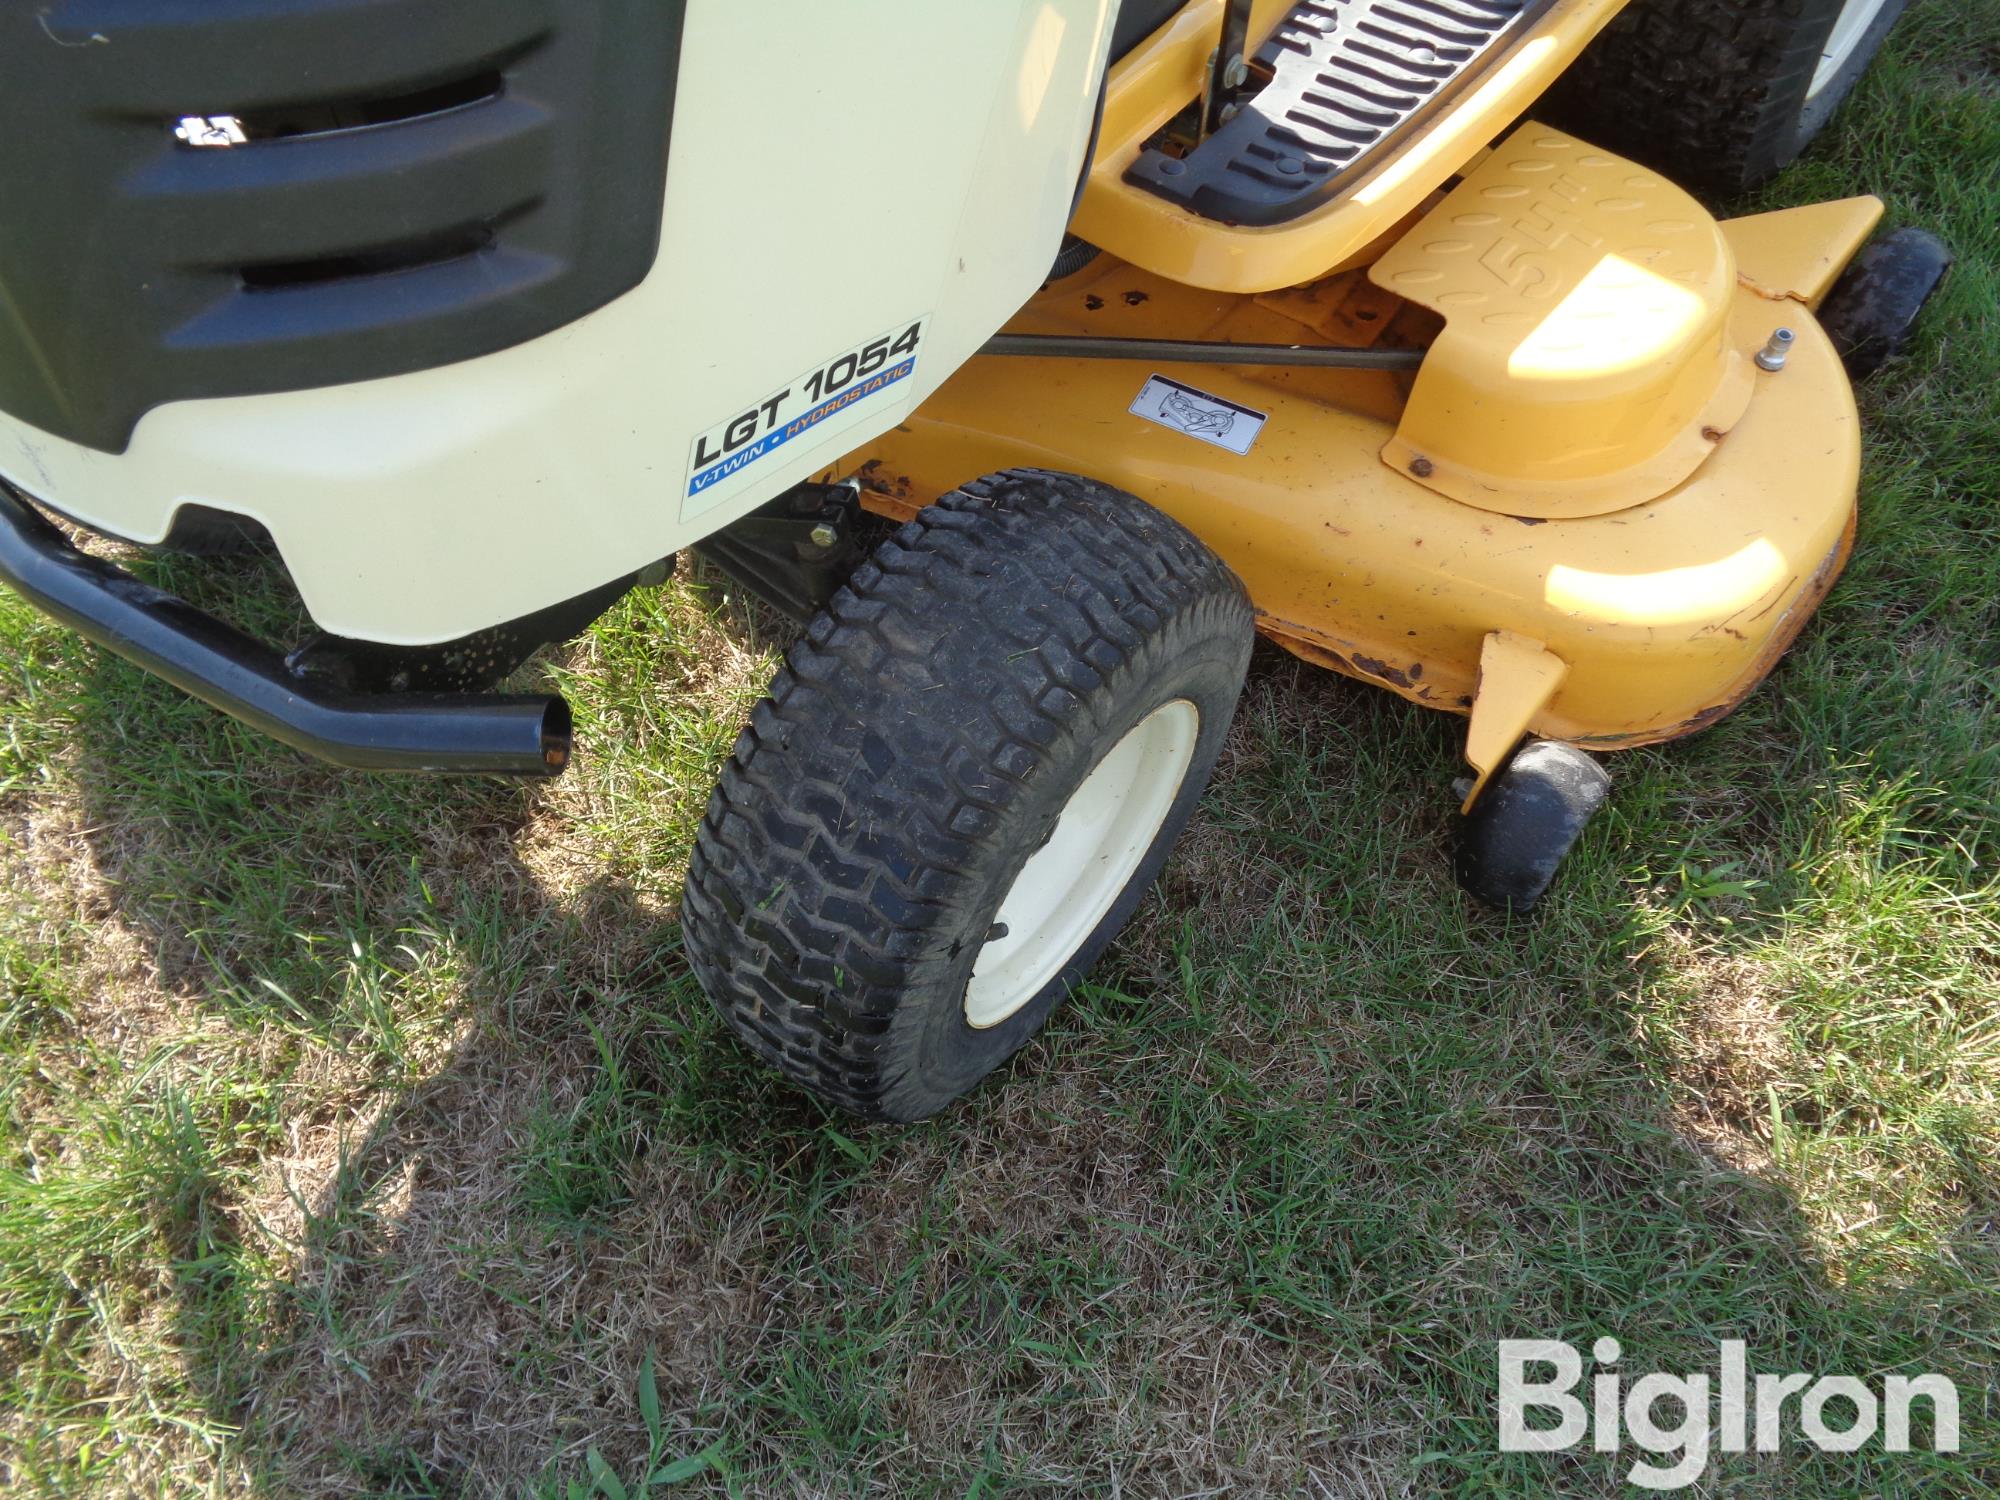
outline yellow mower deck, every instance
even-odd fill
[[[1860,450],[1858,418],[1845,371],[1811,312],[1882,212],[1872,198],[1717,224],[1681,193],[1639,169],[1530,124],[1495,152],[1374,266],[1256,296],[1200,289],[1108,256],[1038,296],[1010,326],[1010,332],[1345,346],[1432,345],[1421,374],[993,357],[973,359],[906,424],[849,457],[871,510],[902,518],[973,475],[1025,464],[1084,474],[1134,492],[1190,526],[1245,579],[1265,634],[1295,653],[1436,708],[1473,715],[1467,754],[1484,781],[1525,731],[1602,750],[1648,744],[1696,731],[1726,714],[1767,675],[1839,573],[1852,539]],[[1132,413],[1154,375],[1265,417],[1246,454]],[[1782,373],[1760,372],[1751,359],[1781,324],[1798,335]]]

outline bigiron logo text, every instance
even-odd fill
[[[1707,1471],[1712,1453],[1776,1452],[1789,1425],[1822,1452],[1854,1452],[1873,1442],[1888,1454],[1910,1452],[1912,1404],[1929,1413],[1928,1447],[1940,1453],[1959,1449],[1959,1400],[1955,1383],[1941,1375],[1887,1375],[1876,1387],[1855,1376],[1752,1373],[1744,1341],[1721,1342],[1715,1373],[1646,1373],[1630,1379],[1615,1367],[1623,1352],[1617,1339],[1598,1338],[1591,1351],[1598,1368],[1583,1392],[1583,1357],[1573,1345],[1555,1340],[1501,1340],[1498,1346],[1499,1439],[1502,1452],[1557,1452],[1577,1448],[1586,1441],[1599,1453],[1617,1453],[1629,1445],[1651,1456],[1634,1462],[1626,1476],[1630,1483],[1651,1490],[1676,1490],[1692,1484]],[[1543,1414],[1536,1425],[1528,1425],[1531,1410]]]

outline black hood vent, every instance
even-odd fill
[[[504,349],[568,324],[638,284],[657,252],[684,0],[71,0],[51,6],[8,6],[0,17],[0,409],[51,433],[107,451],[122,451],[143,412],[166,401],[315,387],[405,373]]]

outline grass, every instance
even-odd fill
[[[708,784],[782,641],[699,574],[628,601],[548,670],[577,703],[586,759],[553,789],[347,776],[306,765],[0,599],[0,1471],[18,1494],[599,1495],[693,1492],[1612,1494],[1631,1455],[1502,1456],[1494,1450],[1494,1340],[1618,1336],[1626,1371],[1713,1369],[1717,1339],[1746,1339],[1756,1369],[1952,1375],[1964,1395],[1964,1451],[1942,1456],[1780,1454],[1719,1459],[1703,1492],[1720,1495],[1991,1494],[2000,1477],[1993,1398],[2000,1289],[2000,208],[2000,5],[1928,0],[1823,143],[1754,207],[1874,190],[1962,254],[1916,349],[1863,395],[1871,440],[1856,563],[1768,688],[1699,739],[1617,759],[1617,794],[1540,921],[1505,928],[1463,904],[1440,857],[1458,726],[1272,654],[1261,654],[1215,789],[1160,889],[1103,971],[1009,1075],[935,1123],[862,1131],[773,1082],[724,1035],[684,969],[674,917],[680,873]],[[168,583],[282,635],[297,611],[266,570],[165,562]]]

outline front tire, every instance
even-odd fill
[[[1017,470],[965,486],[924,511],[862,566],[795,645],[725,767],[696,841],[683,911],[687,950],[707,993],[750,1048],[814,1094],[858,1114],[906,1121],[929,1116],[972,1088],[1030,1040],[1130,919],[1192,813],[1217,758],[1244,681],[1253,633],[1250,605],[1235,575],[1182,526],[1129,495],[1075,476]]]
[[[1632,0],[1555,87],[1538,115],[1596,144],[1638,160],[1687,186],[1729,197],[1767,181],[1802,152],[1853,89],[1907,6],[1908,0]]]

